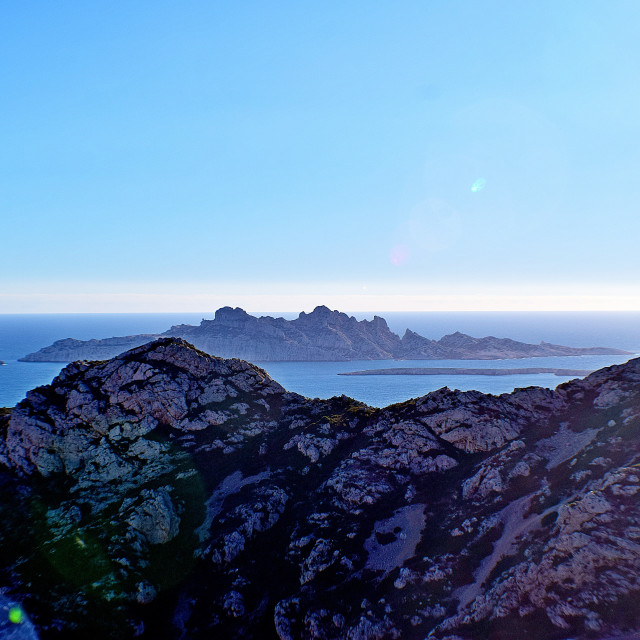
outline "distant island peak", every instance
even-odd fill
[[[63,339],[23,357],[20,361],[33,362],[68,362],[78,360],[100,360],[110,358],[160,337],[183,338],[205,352],[225,358],[235,357],[251,361],[341,361],[364,360],[475,360],[513,359],[552,356],[607,355],[632,355],[626,351],[603,347],[578,348],[551,344],[543,341],[536,345],[492,336],[476,338],[458,331],[445,335],[438,340],[429,339],[408,328],[401,337],[390,330],[385,319],[377,315],[371,320],[360,320],[341,312],[320,304],[309,313],[302,312],[293,320],[269,316],[253,316],[240,307],[221,306],[215,313],[213,319],[202,319],[200,325],[176,324],[162,334],[147,334],[91,340]]]

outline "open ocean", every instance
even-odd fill
[[[490,361],[388,361],[318,362],[256,362],[287,389],[307,396],[324,398],[344,394],[375,406],[384,406],[419,396],[444,386],[466,390],[475,389],[488,393],[498,394],[533,385],[553,388],[571,378],[545,374],[534,374],[493,377],[473,375],[457,376],[339,376],[338,373],[366,369],[400,367],[518,368],[539,367],[595,369],[625,361],[634,356],[584,356]],[[401,335],[409,328],[426,337],[437,339],[448,333],[460,331],[476,337],[491,335],[535,343],[542,341],[577,347],[605,346],[624,349],[640,355],[640,312],[583,312],[563,313],[541,312],[457,312],[397,313],[379,312],[387,321],[391,330]],[[64,365],[60,363],[20,363],[17,359],[57,340],[69,337],[83,339],[161,332],[178,323],[198,324],[203,317],[212,318],[214,313],[172,313],[165,314],[0,314],[0,359],[7,363],[0,367],[0,406],[12,406],[22,399],[28,390],[51,381]],[[372,319],[373,313],[352,313],[359,319]],[[298,313],[271,313],[267,315],[295,318]]]

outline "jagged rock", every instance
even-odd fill
[[[50,385],[33,390],[12,412],[0,415],[0,570],[7,591],[31,613],[44,637],[149,638],[374,638],[477,640],[480,628],[484,638],[535,638],[541,640],[633,637],[640,625],[638,610],[630,605],[640,592],[640,360],[609,368],[551,390],[527,388],[497,397],[445,389],[378,411],[344,397],[313,401],[287,392],[263,371],[245,362],[211,357],[178,339],[164,338],[106,362],[69,364]],[[221,322],[235,332],[256,319],[233,310],[222,313]],[[301,323],[331,322],[331,311],[306,316]],[[384,333],[381,319],[370,329]],[[459,336],[445,344],[462,344]]]
[[[163,544],[171,540],[179,533],[180,518],[177,514],[170,496],[166,488],[155,490],[144,489],[140,492],[138,505],[131,499],[126,499],[123,503],[121,509],[126,522],[134,529],[142,533],[151,544]]]
[[[150,584],[146,582],[141,582],[137,585],[136,592],[136,599],[138,603],[143,604],[147,604],[151,602],[156,598],[157,592],[155,588]]]
[[[475,475],[464,482],[462,486],[462,494],[465,499],[477,497],[484,498],[492,492],[502,493],[503,489],[503,484],[502,479],[498,470],[494,468],[489,468],[483,467]]]
[[[330,454],[338,442],[330,438],[321,438],[307,434],[300,434],[294,436],[284,445],[283,449],[288,450],[295,446],[300,453],[309,459],[312,463],[316,463],[320,458]]]
[[[491,359],[600,354],[626,354],[620,350],[596,347],[583,349],[553,345],[543,342],[537,345],[492,337],[476,338],[458,332],[445,336],[437,341],[425,338],[408,329],[402,338],[390,331],[385,320],[377,315],[370,321],[359,321],[342,313],[320,306],[309,314],[301,313],[297,319],[289,321],[268,316],[257,318],[238,308],[224,307],[216,311],[214,320],[203,320],[199,326],[183,325],[174,326],[161,336],[181,337],[207,353],[225,357],[236,357],[254,361],[326,361],[400,359],[427,360],[458,359]],[[110,358],[130,349],[154,340],[161,335],[138,335],[86,341],[65,339],[25,356],[22,361],[49,361],[64,362]]]
[[[245,612],[244,599],[241,594],[236,591],[231,591],[225,596],[223,608],[228,612],[228,614],[236,618],[243,616]]]

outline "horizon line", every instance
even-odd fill
[[[356,292],[345,287],[315,287],[305,290],[284,287],[268,292],[237,289],[232,291],[228,287],[208,288],[203,292],[186,289],[165,291],[135,286],[128,290],[116,292],[109,290],[29,292],[0,292],[0,314],[116,314],[137,313],[210,314],[222,307],[241,308],[250,313],[266,313],[262,309],[278,309],[277,313],[292,313],[309,312],[318,306],[325,306],[333,310],[347,310],[351,313],[368,314],[372,313],[489,312],[640,312],[640,288],[619,286],[590,291],[576,287],[537,288],[532,290],[523,285],[518,292],[506,288],[454,290],[431,290],[423,293],[404,289]]]
[[[458,313],[491,314],[495,313],[516,314],[562,314],[575,313],[606,314],[611,313],[618,314],[629,314],[640,313],[640,308],[532,308],[520,309],[516,308],[472,309],[455,308],[451,309],[442,308],[432,309],[336,309],[326,305],[316,305],[317,307],[324,306],[333,311],[351,315],[369,315],[397,313],[416,314],[443,313]],[[273,316],[279,314],[293,314],[310,313],[314,310],[286,309],[271,310],[253,309],[228,305],[208,310],[155,310],[151,311],[129,310],[110,311],[62,310],[49,311],[45,310],[15,311],[0,311],[0,316],[49,315],[175,315],[185,314],[192,315],[212,316],[221,308],[238,308],[250,315]]]

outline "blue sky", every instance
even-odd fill
[[[98,2],[5,2],[0,10],[1,91],[0,204],[3,238],[0,254],[0,311],[200,311],[219,304],[240,304],[250,309],[298,310],[325,303],[348,310],[547,308],[640,308],[639,196],[640,186],[640,40],[640,3],[572,1],[531,3],[502,1],[330,2]]]

